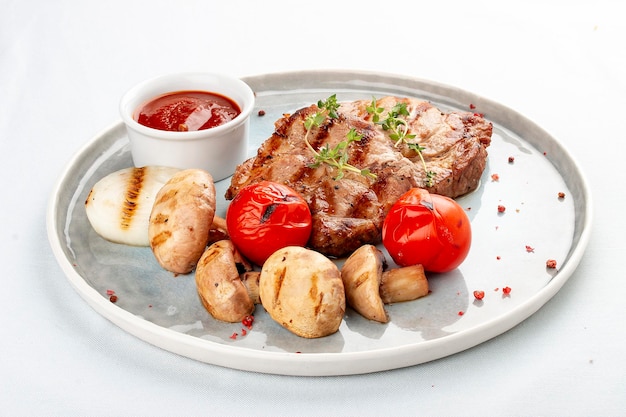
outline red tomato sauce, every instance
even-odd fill
[[[158,96],[138,108],[135,119],[142,125],[159,130],[172,131],[195,131],[207,129],[222,125],[233,119],[241,113],[241,109],[233,100],[220,94],[203,91],[179,91]]]

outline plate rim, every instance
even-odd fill
[[[591,194],[586,178],[576,160],[560,141],[540,126],[513,109],[486,98],[450,85],[405,75],[379,72],[346,70],[301,70],[295,71],[276,72],[242,77],[247,83],[264,78],[339,76],[380,77],[413,85],[417,88],[426,85],[442,90],[459,92],[466,96],[471,96],[481,103],[505,110],[542,132],[553,141],[575,169],[579,177],[581,195],[584,200],[582,213],[575,212],[575,222],[584,214],[578,241],[569,253],[567,261],[547,284],[528,299],[499,316],[466,329],[435,339],[405,344],[401,346],[354,352],[314,353],[278,352],[257,350],[244,347],[222,344],[175,331],[145,320],[113,304],[94,289],[75,269],[61,247],[60,232],[56,220],[59,215],[58,206],[60,190],[77,163],[109,132],[123,128],[123,123],[119,120],[102,130],[80,147],[68,161],[54,184],[46,210],[46,226],[49,243],[58,263],[75,290],[93,309],[125,331],[144,341],[170,352],[203,362],[234,369],[281,375],[306,376],[336,376],[368,373],[417,365],[455,354],[486,342],[518,325],[536,312],[558,292],[576,270],[588,245],[592,229],[593,209]]]

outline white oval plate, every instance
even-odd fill
[[[250,157],[263,140],[271,135],[276,118],[336,93],[339,100],[365,99],[387,95],[408,96],[426,99],[445,110],[470,110],[470,105],[495,124],[487,167],[478,190],[458,200],[472,220],[473,246],[467,259],[455,272],[429,277],[432,293],[420,300],[388,306],[389,324],[371,323],[349,309],[337,334],[313,340],[296,337],[271,320],[261,306],[257,306],[254,325],[244,336],[241,325],[216,322],[203,308],[197,296],[193,274],[175,277],[158,266],[149,248],[136,248],[106,242],[93,231],[85,215],[84,202],[91,187],[106,174],[132,165],[124,126],[119,122],[92,139],[72,158],[53,190],[47,213],[48,237],[55,256],[74,288],[96,311],[136,337],[167,350],[199,361],[244,370],[291,375],[346,375],[392,369],[423,363],[465,350],[501,334],[526,319],[557,293],[579,264],[589,238],[592,219],[590,193],[583,175],[565,148],[545,131],[513,110],[460,89],[405,76],[345,71],[319,71],[269,74],[245,78],[256,93],[257,103],[251,119]],[[222,196],[230,180],[217,183],[218,196]],[[227,202],[222,199],[218,203],[218,214],[224,216]],[[483,301],[474,300],[473,290],[485,291]],[[547,259],[556,259],[557,269],[546,268]],[[116,303],[109,302],[109,289],[119,297]],[[504,205],[507,212],[498,214],[497,205]],[[509,295],[503,293],[504,286],[512,289]],[[265,116],[257,115],[258,110],[265,110]],[[565,193],[565,198],[558,198],[559,191]]]

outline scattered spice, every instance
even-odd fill
[[[546,267],[552,269],[556,268],[557,264],[556,260],[552,259],[550,259],[546,261]]]
[[[463,311],[459,311],[458,314],[459,316],[463,316],[464,314],[464,312]]]
[[[109,297],[110,302],[114,303],[117,302],[118,298],[114,290],[108,289],[107,288],[106,293]]]
[[[514,163],[515,158],[513,156],[509,156],[508,158],[508,162],[511,164]]]
[[[258,116],[262,116],[261,117],[265,115],[266,114],[265,110],[262,109],[258,111]]]
[[[503,205],[498,205],[497,208],[498,213],[504,213],[506,211],[506,207]]]
[[[242,320],[242,324],[249,329],[251,329],[254,321],[254,316],[250,315],[246,315]]]
[[[559,192],[558,194],[558,198],[560,199],[564,199],[565,197],[565,193],[563,192]]]
[[[511,293],[511,288],[507,286],[505,287],[503,287],[502,290],[503,294],[508,295]]]
[[[525,248],[526,252],[530,253],[534,253],[534,248],[528,245],[526,245]]]
[[[254,320],[254,316],[250,315],[248,315],[243,318],[241,322],[244,327],[241,328],[241,336],[246,336],[248,332],[252,327],[253,322]],[[240,334],[236,332],[232,332],[234,333],[229,337],[234,340],[240,335]]]
[[[485,292],[481,290],[476,290],[472,292],[476,300],[481,300],[484,298],[485,294]]]
[[[499,181],[499,175],[496,173],[492,174],[491,177],[492,181],[497,181],[495,182]]]
[[[472,109],[472,110],[476,108],[476,106],[474,104],[470,103],[469,108]]]
[[[496,255],[496,260],[500,260],[501,258],[502,257],[498,255],[497,257]]]

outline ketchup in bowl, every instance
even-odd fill
[[[140,107],[136,113],[136,119],[138,123],[151,128],[167,131],[197,131],[212,128],[226,123],[238,116],[241,112],[239,106],[228,97],[215,93],[203,91],[180,91],[165,94],[155,98]]]

